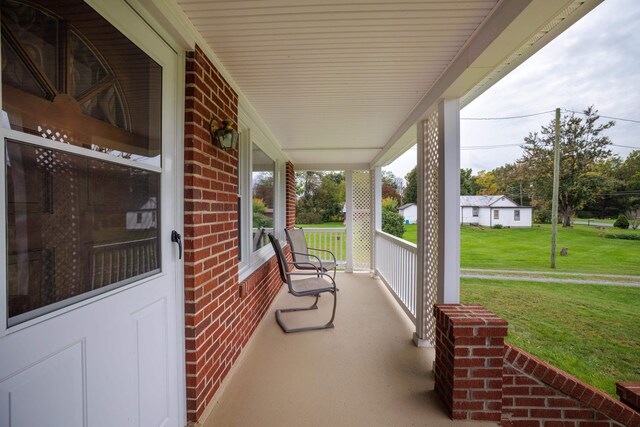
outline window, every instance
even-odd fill
[[[499,218],[499,210],[494,210],[493,213],[493,219],[498,220]]]
[[[256,251],[269,243],[267,234],[273,232],[274,222],[274,192],[275,170],[275,161],[268,156],[265,152],[256,145],[252,143],[252,228],[253,246],[252,250]]]
[[[520,210],[514,210],[514,221],[520,221]]]
[[[472,210],[472,216],[474,217],[478,217],[479,215],[479,207],[473,207]]]
[[[243,280],[251,275],[257,269],[274,256],[268,236],[272,232],[281,242],[284,237],[285,218],[284,175],[284,162],[279,147],[265,136],[260,127],[250,116],[243,114],[240,108],[239,122],[240,140],[238,154],[238,234],[239,279]]]
[[[155,220],[161,219],[159,211],[161,176],[157,169],[161,165],[162,117],[162,67],[80,0],[67,2],[3,0],[1,4],[2,24],[2,125],[16,131],[12,137],[0,140],[7,159],[4,164],[7,225],[7,270],[6,285],[8,325],[12,326],[161,271],[160,237]],[[46,140],[22,137],[16,135],[30,134]],[[113,161],[105,161],[103,154],[111,155]],[[129,160],[140,162],[133,167]]]

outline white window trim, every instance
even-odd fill
[[[285,246],[284,233],[286,210],[285,195],[286,159],[277,144],[263,132],[259,126],[242,107],[242,102],[239,108],[239,125],[241,134],[239,156],[239,178],[238,182],[242,205],[239,223],[241,230],[251,230],[252,216],[252,178],[251,174],[252,164],[252,143],[256,145],[275,162],[274,179],[274,205],[275,209],[274,224],[274,234]],[[239,282],[245,279],[275,255],[271,245],[267,245],[256,251],[252,251],[250,234],[245,231],[241,237],[241,260],[238,265]]]

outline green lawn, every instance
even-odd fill
[[[588,383],[615,396],[615,381],[640,381],[640,288],[613,286],[561,284],[471,279],[462,279],[461,298],[463,303],[481,304],[509,321],[509,342],[576,376]]]
[[[317,236],[313,236],[312,233],[305,233],[305,238],[309,247],[331,251],[336,257],[338,261],[342,261],[346,260],[346,231],[332,236],[328,233]],[[345,224],[341,222],[328,222],[330,223],[310,224],[296,224],[296,227],[300,227],[304,229],[323,228],[346,228]],[[323,259],[330,259],[326,253],[318,252],[313,253]]]
[[[461,227],[461,268],[471,268],[553,271],[549,266],[550,242],[550,225],[536,226],[529,228],[515,228],[495,229],[466,226]],[[602,237],[606,233],[619,233],[640,235],[640,230],[603,229],[594,227],[577,225],[571,228],[558,227],[558,254],[555,272],[576,272],[610,274],[640,275],[640,241],[609,239]],[[417,241],[416,225],[408,225],[404,237],[407,241]],[[568,248],[568,257],[559,257],[559,251],[563,246]]]

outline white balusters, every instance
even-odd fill
[[[416,245],[381,231],[377,231],[375,239],[376,241],[376,267],[377,273],[394,295],[403,308],[412,319],[415,320],[415,316],[417,249]]]

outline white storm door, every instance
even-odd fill
[[[2,1],[2,126],[0,130],[0,189],[0,223],[6,224],[0,233],[0,368],[0,427],[65,426],[182,426],[184,422],[182,343],[179,337],[184,326],[178,308],[182,302],[177,245],[171,241],[171,232],[180,227],[179,201],[174,198],[182,179],[174,172],[176,153],[180,151],[176,127],[179,68],[178,57],[126,3],[118,1],[93,2],[93,8],[78,0]]]

